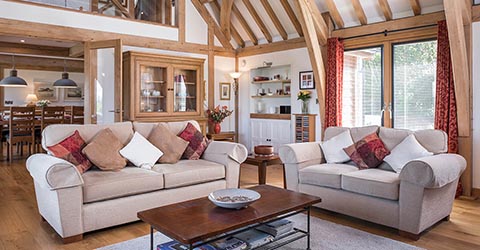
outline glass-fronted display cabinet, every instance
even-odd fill
[[[169,121],[193,119],[201,122],[206,119],[204,115],[203,105],[205,88],[203,78],[203,71],[204,59],[171,56],[133,52],[129,51],[124,53],[123,57],[124,63],[124,96],[124,108],[125,112],[124,117],[125,120],[146,121]]]

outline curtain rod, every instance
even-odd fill
[[[346,40],[364,37],[384,34],[382,35],[386,36],[390,33],[392,33],[410,30],[425,28],[438,26],[436,25],[438,24],[431,24],[429,25],[419,26],[407,28],[392,30],[385,30],[381,32],[378,32],[360,35],[342,38],[339,39],[344,40]]]

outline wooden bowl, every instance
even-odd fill
[[[259,145],[254,147],[254,153],[258,155],[269,155],[273,154],[274,150],[273,146],[269,145]]]

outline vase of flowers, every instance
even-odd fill
[[[208,109],[206,112],[208,118],[214,133],[217,134],[221,132],[221,124],[226,117],[230,116],[233,112],[233,110],[228,110],[228,106],[222,106],[221,108],[219,104],[218,106],[213,109]]]
[[[40,100],[38,101],[37,101],[36,105],[39,107],[46,107],[50,104],[52,103],[48,100]]]
[[[297,100],[302,100],[301,107],[302,114],[308,114],[309,112],[309,101],[311,98],[311,91],[305,90],[301,90],[297,95]]]

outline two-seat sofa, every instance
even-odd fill
[[[447,154],[447,136],[445,132],[438,130],[429,130],[413,131],[372,126],[355,128],[333,127],[326,128],[324,140],[327,140],[349,129],[354,142],[358,141],[367,135],[376,132],[387,148],[391,150],[409,135],[413,133],[418,142],[434,155],[412,160],[399,173],[395,172],[384,163],[378,168],[360,170],[353,164],[326,164],[323,155],[319,142],[291,144],[279,148],[279,155],[285,166],[287,189],[318,196],[322,198],[322,202],[316,205],[321,208],[352,216],[376,223],[399,229],[400,234],[417,240],[421,232],[443,219],[448,219],[451,211],[459,178],[466,167],[466,161],[462,156],[455,154]]]
[[[117,172],[110,171],[92,170],[80,174],[75,166],[68,162],[48,154],[36,154],[29,157],[26,164],[29,172],[33,178],[38,207],[40,214],[55,230],[62,237],[65,243],[82,239],[83,233],[138,220],[136,212],[160,206],[206,196],[214,190],[238,187],[239,179],[240,164],[246,159],[247,151],[243,145],[235,143],[212,141],[208,146],[200,160],[181,160],[175,164],[157,164],[150,170],[129,166]],[[88,143],[99,131],[109,127],[125,146],[132,137],[135,131],[147,138],[156,123],[123,122],[106,125],[52,125],[45,128],[42,135],[42,147],[48,152],[48,147],[57,143],[78,130],[83,139]],[[183,130],[188,122],[199,128],[197,121],[165,123],[171,131],[177,134]]]

